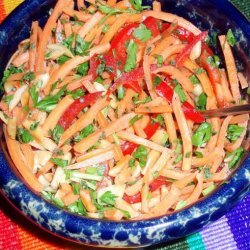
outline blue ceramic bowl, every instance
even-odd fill
[[[88,245],[108,246],[117,247],[127,247],[146,246],[172,240],[193,233],[209,223],[216,220],[227,212],[232,206],[246,195],[250,187],[250,156],[248,155],[237,170],[232,175],[228,182],[222,185],[209,197],[198,202],[194,205],[179,212],[170,215],[148,220],[125,222],[118,222],[85,218],[77,216],[60,209],[44,200],[40,196],[29,189],[15,169],[6,149],[5,145],[2,138],[0,156],[0,185],[2,192],[15,207],[20,211],[29,219],[42,228],[64,238]],[[226,0],[212,0],[208,1],[204,0],[162,0],[163,8],[169,12],[175,13],[191,21],[202,29],[217,32],[226,33],[228,28],[232,28],[236,34],[239,44],[234,50],[237,60],[238,67],[250,78],[249,51],[250,53],[250,26],[247,20]],[[3,70],[12,53],[16,50],[18,43],[29,36],[31,21],[38,19],[43,25],[47,17],[49,9],[54,6],[55,0],[27,0],[14,11],[0,27],[0,68]],[[149,0],[146,4],[150,4]]]

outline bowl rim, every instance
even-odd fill
[[[198,209],[198,207],[209,206],[216,203],[220,197],[225,198],[223,203],[228,204],[231,200],[230,206],[223,206],[216,210],[216,215],[204,224],[207,224],[218,219],[238,201],[240,194],[246,194],[250,188],[249,181],[245,180],[242,184],[238,177],[250,172],[250,154],[248,153],[245,160],[241,164],[233,173],[227,183],[224,184],[219,187],[210,195],[204,199],[199,200],[198,202],[175,213],[145,220],[125,221],[118,222],[114,221],[98,219],[94,219],[80,216],[61,209],[62,213],[66,215],[80,218],[83,222],[85,221],[93,223],[97,225],[101,221],[104,227],[116,227],[116,225],[125,225],[124,230],[129,227],[134,227],[137,231],[138,227],[142,230],[148,228],[160,226],[162,228],[170,224],[175,222],[178,216],[185,216],[191,210]],[[26,0],[13,11],[4,21],[0,26],[0,35],[8,26],[17,24],[20,17],[27,12],[26,8],[32,9],[40,4],[35,0]],[[6,160],[6,156],[4,156],[5,163],[4,161],[5,168],[11,176],[19,181],[23,186],[25,192],[29,192],[34,199],[40,200],[41,196],[31,190],[26,184],[21,182],[20,179],[13,171]],[[240,17],[241,25],[249,25],[247,20],[232,4],[225,0],[221,0],[227,5],[230,4],[234,15]],[[20,212],[25,214],[30,220],[47,231],[51,232],[51,230],[49,230],[35,221],[21,210]],[[80,242],[77,240],[72,240],[71,238],[63,236],[58,232],[52,232],[54,234],[65,239],[75,242]],[[230,196],[226,198],[224,196],[231,187],[235,187]],[[19,210],[15,201],[14,201],[5,193],[9,201]],[[53,206],[54,210],[59,208],[43,199],[49,207]],[[246,35],[250,38],[250,27],[245,29]],[[195,229],[193,232],[199,230],[203,225]],[[184,234],[175,238],[182,237],[187,234]],[[49,0],[46,2],[54,2],[54,0]],[[149,221],[149,226],[144,224]],[[2,150],[0,153],[3,156]],[[219,196],[215,199],[212,199],[217,196]],[[156,243],[162,242],[160,241]]]

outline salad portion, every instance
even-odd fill
[[[249,115],[242,115],[205,119],[201,111],[247,102],[241,98],[241,89],[248,89],[248,83],[242,73],[237,71],[232,49],[237,41],[231,29],[224,35],[210,37],[209,31],[202,31],[193,24],[179,16],[162,11],[160,3],[154,0],[152,9],[142,6],[141,0],[105,1],[88,0],[86,6],[83,0],[78,0],[75,7],[73,0],[58,0],[43,29],[36,20],[32,23],[30,37],[20,43],[16,52],[11,58],[6,68],[1,82],[4,92],[0,105],[0,116],[9,153],[16,167],[29,187],[39,193],[46,199],[58,206],[71,212],[93,218],[103,218],[111,220],[142,219],[165,215],[181,209],[208,195],[227,179],[231,172],[237,165],[244,153],[242,143],[247,131]],[[223,57],[216,56],[210,46],[214,43],[221,45]]]

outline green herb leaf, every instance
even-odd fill
[[[227,154],[226,158],[229,158],[229,156],[231,160],[229,161],[228,165],[229,169],[231,169],[235,167],[241,159],[244,154],[245,150],[241,147],[240,147],[236,149],[232,152],[228,153]]]
[[[40,110],[48,112],[52,111],[62,95],[63,95],[65,91],[67,86],[65,84],[58,92],[58,93],[53,96],[49,95],[45,97],[34,106]]]
[[[220,60],[218,56],[214,55],[215,56],[208,56],[207,61],[213,68],[218,68],[220,64]]]
[[[178,202],[176,206],[175,210],[179,210],[183,208],[187,205],[187,201],[183,200],[182,200]]]
[[[129,212],[125,210],[119,209],[123,214],[125,219],[130,219],[131,217],[130,213]]]
[[[35,79],[35,75],[34,72],[30,72],[26,73],[22,78],[21,81],[31,81]]]
[[[142,119],[143,115],[135,115],[132,119],[130,119],[129,123],[132,127],[138,120]]]
[[[211,170],[210,172],[210,167],[209,166],[205,166],[204,169],[204,173],[203,171],[204,177],[204,179],[208,179],[212,177]]]
[[[198,75],[206,71],[202,68],[198,68],[193,72],[197,75]]]
[[[133,103],[137,105],[140,104],[144,104],[149,102],[153,100],[150,98],[152,97],[148,96],[144,99],[143,100],[139,100],[138,96],[139,95],[133,97]]]
[[[61,136],[63,134],[64,130],[60,125],[56,125],[56,127],[52,130],[51,135],[53,140],[58,144]]]
[[[38,101],[39,94],[37,90],[36,85],[32,85],[29,90],[29,93],[34,105],[35,107]]]
[[[34,140],[34,139],[28,130],[18,127],[17,130],[17,140],[18,138],[19,142],[24,143],[28,143]]]
[[[173,164],[177,164],[178,163],[183,159],[183,155],[181,153],[177,155],[173,163]]]
[[[23,68],[21,67],[18,68],[13,66],[14,65],[10,65],[5,71],[4,69],[3,76],[1,83],[2,85],[5,81],[6,82],[10,75],[18,73],[20,73],[24,72]]]
[[[39,122],[35,122],[31,124],[30,127],[31,132],[32,131],[36,130],[37,126],[38,128]]]
[[[162,80],[159,76],[155,76],[153,80],[153,84],[155,88],[156,87],[162,82]]]
[[[156,118],[152,118],[153,122],[158,123],[162,126],[165,124],[163,116],[160,114],[158,114]]]
[[[77,34],[76,36],[75,45],[75,54],[78,55],[85,55],[87,50],[89,49],[91,43],[89,42],[84,41],[84,39]]]
[[[200,84],[200,82],[198,78],[197,79],[196,75],[193,74],[193,75],[189,77],[190,81],[195,85]]]
[[[62,208],[63,206],[64,208],[64,204],[60,198],[58,198],[52,197],[52,202],[56,205]]]
[[[231,124],[233,125],[229,125],[227,130],[227,134],[226,138],[231,142],[235,142],[238,139],[245,129],[244,127],[239,126],[235,124]]]
[[[226,36],[227,41],[229,44],[229,45],[233,47],[235,45],[236,41],[236,39],[231,29],[229,29]]]
[[[110,192],[112,191],[106,191],[105,193],[100,196],[100,200],[101,202],[111,206],[114,206],[115,204],[115,199],[118,197]]]
[[[135,166],[135,162],[136,160],[132,158],[132,159],[129,160],[128,165],[131,169],[132,168]]]
[[[141,145],[140,145],[133,154],[133,156],[134,158],[139,160],[139,163],[141,167],[145,167],[146,165],[147,157],[148,153],[146,147],[145,147]]]
[[[107,5],[99,5],[98,7],[101,12],[108,15],[113,15],[121,13],[128,13],[135,14],[136,12],[135,10],[127,9],[121,10],[123,9],[113,8]]]
[[[215,184],[211,184],[211,185],[202,191],[203,196],[205,196],[212,192],[215,188],[216,187]]]
[[[151,30],[147,29],[147,28],[144,24],[140,24],[139,27],[134,30],[133,35],[135,38],[143,42],[145,42],[150,39],[150,38],[152,34]]]
[[[70,59],[71,58],[65,55],[63,55],[58,58],[57,59],[57,63],[60,65],[64,64],[64,63]]]
[[[192,137],[192,144],[197,147],[203,146],[202,145],[210,140],[212,133],[212,127],[210,123],[205,122],[201,124],[194,133]]]
[[[122,100],[124,98],[125,94],[125,90],[123,86],[121,84],[117,89],[117,94],[118,100]]]
[[[161,67],[163,64],[163,56],[161,55],[154,55],[154,56],[157,60],[157,67]]]
[[[85,93],[84,92],[82,89],[78,89],[69,93],[71,94],[71,95],[73,99],[77,99],[83,96],[84,96]]]
[[[136,67],[136,58],[138,49],[138,45],[135,43],[133,39],[132,38],[129,42],[128,46],[127,47],[127,57],[124,69],[125,72],[128,72],[132,70]]]
[[[51,158],[50,160],[54,163],[59,167],[66,167],[68,164],[68,160],[66,160],[58,158]]]
[[[175,86],[174,90],[176,94],[177,93],[180,99],[180,100],[182,103],[186,101],[187,99],[187,98],[180,84],[179,83]]]
[[[3,102],[9,105],[14,96],[13,94],[11,95],[4,96],[2,100],[3,100]]]
[[[89,67],[89,63],[87,62],[80,64],[76,69],[77,74],[82,75],[80,76],[84,76],[88,73]]]
[[[129,1],[135,10],[140,11],[142,11],[144,9],[148,9],[151,7],[149,6],[142,6],[142,0],[129,0]]]
[[[206,110],[207,98],[207,96],[204,92],[200,94],[197,101],[195,103],[196,108],[199,110]]]
[[[83,204],[81,200],[80,199],[78,200],[72,204],[67,207],[67,208],[70,212],[82,215],[87,215],[87,211]]]
[[[203,158],[203,154],[202,153],[198,151],[194,151],[195,156],[198,158]]]
[[[217,33],[215,32],[211,32],[211,35],[208,35],[205,40],[206,44],[209,46],[216,46],[217,42]]]
[[[71,35],[64,39],[62,43],[62,45],[66,47],[71,50],[72,48],[73,43],[74,39],[74,34],[71,34]]]
[[[81,184],[72,182],[71,184],[72,186],[73,192],[76,196],[77,195],[80,193],[80,185]]]
[[[80,131],[79,135],[78,135],[74,137],[74,141],[77,142],[81,141],[81,140],[94,132],[94,128],[93,124],[91,124],[87,126],[81,131]]]

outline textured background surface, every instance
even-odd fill
[[[248,196],[232,210],[219,220],[198,233],[177,241],[154,247],[157,249],[173,249],[184,250],[188,249],[195,250],[209,249],[214,250],[232,250],[236,249],[243,250],[250,250],[250,196]],[[0,249],[13,249],[17,250],[30,249],[46,249],[50,250],[65,249],[91,249],[88,247],[80,246],[60,239],[49,234],[38,228],[24,218],[18,213],[6,202],[4,198],[0,195]],[[23,0],[0,0],[0,24],[4,19],[4,18]],[[232,0],[231,2],[244,13],[246,17],[250,20],[250,0]]]

